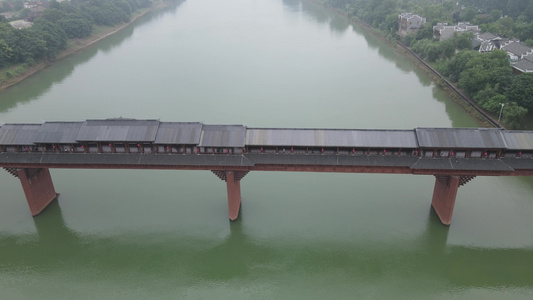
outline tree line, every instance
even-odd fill
[[[41,16],[35,19],[33,24],[30,28],[18,29],[11,26],[5,18],[0,18],[0,68],[18,64],[32,64],[39,60],[52,58],[66,48],[68,39],[82,38],[90,35],[95,25],[113,26],[130,20],[132,13],[139,9],[148,7],[152,5],[151,0],[74,0],[58,2],[54,0],[50,2],[48,8],[43,11]]]
[[[440,22],[455,24],[461,21],[479,25],[482,32],[488,31],[506,38],[518,38],[533,47],[533,0],[459,0],[458,2],[450,0],[440,1],[418,0],[321,0],[324,5],[340,9],[349,17],[363,21],[392,39],[401,39],[396,35],[398,15],[402,12],[411,12],[427,18],[426,25],[415,34],[401,38],[403,43],[411,47],[413,51],[427,61],[433,64],[440,73],[456,84],[482,108],[497,115],[504,104],[503,122],[510,128],[517,129],[523,127],[527,113],[533,111],[533,73],[514,75],[507,54],[501,50],[496,50],[489,53],[481,53],[474,50],[471,40],[475,37],[472,33],[457,35],[443,42],[433,39],[433,26]]]

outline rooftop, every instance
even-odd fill
[[[518,56],[526,55],[527,53],[531,53],[533,50],[533,49],[521,43],[515,42],[513,42],[509,44],[502,47],[502,49],[506,51],[514,54]]]

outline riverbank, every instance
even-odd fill
[[[58,61],[68,57],[101,40],[125,28],[147,13],[155,9],[163,7],[167,4],[162,2],[134,13],[130,21],[119,25],[110,27],[106,26],[95,26],[92,34],[88,37],[80,39],[73,39],[68,41],[67,48],[56,56],[53,60],[41,61],[29,66],[23,64],[9,67],[0,71],[2,80],[0,80],[0,91],[1,91],[20,82],[42,70]]]

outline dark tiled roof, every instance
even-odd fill
[[[159,120],[139,120],[117,119],[112,119],[108,120],[86,120],[81,127],[76,139],[79,141],[89,141],[140,142],[152,142],[155,140],[159,124]]]
[[[158,129],[156,138],[154,143],[159,144],[192,144],[196,145],[199,144],[202,128],[202,123],[188,123],[166,122],[161,122]]]
[[[97,164],[115,166],[120,165],[143,166],[163,166],[167,168],[186,166],[238,166],[240,167],[253,165],[247,158],[241,155],[170,155],[129,153],[131,154],[97,154],[75,153],[57,153],[53,154],[43,153],[0,153],[0,163],[21,163],[28,164],[33,163],[63,165],[61,164],[92,165]]]
[[[522,59],[514,63],[512,63],[513,68],[514,68],[522,72],[533,72],[533,61],[531,61],[527,59]]]
[[[502,158],[501,160],[507,164],[511,167],[517,170],[522,170],[533,169],[533,160],[531,159],[511,158]]]
[[[76,137],[83,122],[45,122],[39,129],[34,141],[36,143],[48,143],[71,144],[76,143]]]
[[[419,170],[463,170],[490,171],[515,171],[508,165],[500,160],[483,159],[479,158],[479,159],[470,158],[466,159],[444,158],[420,158],[412,167],[412,169]]]
[[[518,56],[521,56],[527,54],[527,53],[532,51],[532,48],[529,47],[523,44],[515,42],[513,42],[509,44],[501,48],[506,51],[514,54]]]
[[[200,147],[245,147],[245,141],[246,127],[239,125],[204,125],[202,128],[202,135],[200,143]]]
[[[507,149],[514,150],[533,150],[533,132],[527,131],[502,131],[502,135],[506,144]]]
[[[494,34],[489,32],[485,32],[485,33],[480,34],[479,33],[478,38],[483,41],[489,41],[498,38],[498,36]]]
[[[5,145],[33,145],[36,136],[41,125],[42,124],[4,124],[0,129],[0,144]]]
[[[316,147],[338,147],[389,148],[417,148],[416,139],[413,130],[346,130],[324,129],[256,129],[248,128],[246,136],[246,144],[258,146],[293,146]]]
[[[483,128],[479,129],[473,128],[470,129],[466,128],[416,128],[416,134],[418,139],[418,143],[421,148],[434,148],[455,149],[460,148],[483,149],[505,149],[506,146],[501,135],[501,129],[495,129]]]

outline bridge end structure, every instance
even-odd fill
[[[41,213],[58,195],[55,191],[50,173],[48,168],[38,168],[36,169],[17,169],[16,174],[22,185],[32,216],[35,216]]]

